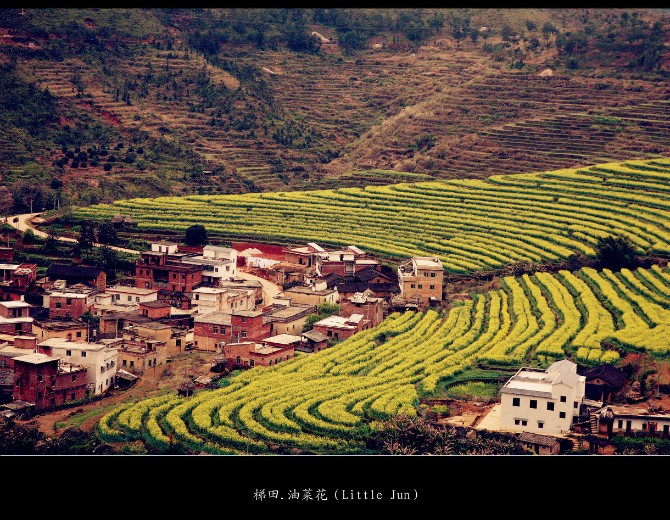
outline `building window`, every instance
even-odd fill
[[[246,330],[242,330],[241,332],[241,336],[242,338],[246,338],[247,336],[247,332]]]
[[[416,286],[415,284],[411,284],[410,287],[411,288],[413,289],[417,287]]]
[[[72,355],[72,351],[70,350],[66,350],[66,356],[70,356]]]
[[[522,420],[521,423],[522,421],[522,426],[527,426],[527,420]]]
[[[70,305],[72,304],[72,300],[69,298],[67,298],[66,301],[66,305]]]
[[[241,358],[240,356],[236,356],[236,364],[240,364],[241,362]]]
[[[647,428],[647,424],[648,423],[644,422],[642,424],[642,430],[646,430]]]
[[[76,375],[72,375],[72,382],[76,382],[76,377],[77,377]]]
[[[81,357],[86,357],[87,355],[88,354],[84,351],[81,352]]]
[[[513,400],[512,405],[516,407],[519,407],[520,405],[520,398],[515,397]]]
[[[56,302],[56,308],[60,309],[62,307],[61,302]]]
[[[51,397],[53,398],[50,398],[50,405],[54,406],[56,403],[55,397]]]
[[[134,362],[132,359],[130,362],[130,367],[134,367]]]
[[[550,411],[554,411],[554,403],[552,402],[547,402],[547,410]]]
[[[241,320],[243,323],[246,322],[246,317],[244,316],[242,316]]]
[[[515,425],[520,425],[521,422],[520,419],[515,419],[514,422]]]
[[[43,376],[40,374],[38,374],[37,379],[38,382],[42,382],[43,380]]]
[[[538,424],[538,428],[540,428],[540,429],[544,427],[544,422],[542,421],[538,421],[537,426]]]
[[[428,287],[432,290],[435,289],[435,285],[431,285]]]
[[[560,402],[565,403],[567,400],[566,396],[562,395],[564,396],[560,396]]]
[[[150,282],[145,282],[145,288],[150,288]]]
[[[579,406],[579,402],[575,401],[573,405],[573,408],[577,409]]]
[[[132,296],[128,295],[127,297],[127,301],[130,302],[132,302]]]
[[[418,284],[418,289],[422,289],[423,287],[423,285],[422,284]]]
[[[73,391],[73,393],[71,393],[71,400],[75,400],[76,399],[76,395]]]
[[[431,275],[429,276],[434,278],[436,276],[434,272],[432,272],[429,274]]]
[[[537,409],[537,400],[530,400],[530,408]]]
[[[135,301],[139,303],[140,301],[140,297],[136,297],[135,300]]]
[[[118,300],[116,301],[120,300],[120,294],[116,294],[115,296],[115,300]]]
[[[559,418],[563,419],[566,418],[566,412],[559,412]]]
[[[195,294],[195,300],[199,300],[199,294]]]
[[[255,362],[252,358],[250,361],[250,367],[254,367],[255,363]]]
[[[125,360],[122,360],[122,366],[127,366],[127,360],[123,359]]]
[[[77,331],[76,333],[76,337],[80,338],[82,337],[82,333],[81,331]]]
[[[219,332],[219,327],[217,326],[213,326],[213,332],[214,334],[218,334]]]
[[[38,400],[42,400],[43,396],[43,393],[42,392],[38,392],[37,394],[37,398]]]

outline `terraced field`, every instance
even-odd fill
[[[270,367],[258,367],[245,371],[219,390],[204,390],[189,398],[167,395],[118,408],[102,418],[98,426],[99,435],[109,441],[142,439],[159,450],[167,450],[172,439],[193,449],[218,454],[269,453],[273,445],[309,453],[366,453],[365,439],[374,433],[377,421],[401,412],[414,414],[419,395],[433,395],[441,381],[476,363],[512,367],[533,363],[540,367],[568,356],[583,363],[616,362],[620,350],[646,351],[665,356],[670,350],[670,270],[656,266],[646,269],[598,272],[588,267],[576,272],[539,273],[518,278],[504,277],[501,289],[473,296],[443,314],[430,310],[423,313],[393,313],[379,327],[359,333],[336,346],[313,355],[303,355]]]
[[[74,209],[76,218],[110,219],[117,213],[130,214],[142,230],[163,230],[182,231],[192,224],[204,224],[208,230],[226,238],[252,238],[258,241],[292,243],[315,241],[336,245],[355,244],[366,250],[393,258],[438,254],[448,271],[455,273],[496,270],[515,262],[528,261],[540,263],[558,262],[574,254],[594,255],[594,246],[600,238],[615,235],[627,236],[640,251],[660,255],[670,255],[670,159],[605,164],[582,169],[569,169],[540,173],[493,176],[485,180],[452,180],[441,182],[422,182],[330,190],[211,196],[168,197],[122,200],[110,205],[99,205]]]

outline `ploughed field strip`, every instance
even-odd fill
[[[670,270],[654,266],[650,269],[623,270],[616,273],[585,268],[575,272],[563,271],[502,278],[501,289],[479,294],[440,314],[436,311],[395,313],[374,329],[363,331],[329,349],[310,355],[304,355],[270,367],[254,367],[231,379],[226,387],[214,390],[203,390],[186,399],[172,394],[120,406],[103,417],[98,425],[98,434],[107,441],[142,440],[159,450],[167,450],[174,441],[199,451],[218,454],[271,453],[278,447],[325,454],[367,453],[365,441],[373,434],[380,421],[403,411],[413,416],[419,396],[434,394],[442,381],[477,363],[512,368],[532,362],[543,366],[568,355],[584,363],[615,362],[622,351],[646,351],[667,356],[670,343]]]
[[[599,238],[614,235],[627,236],[640,251],[666,256],[670,249],[670,158],[652,160],[609,163],[583,168],[536,173],[493,176],[486,179],[435,181],[324,190],[222,195],[203,195],[120,200],[112,204],[75,208],[75,217],[102,220],[109,220],[117,213],[130,214],[141,230],[170,230],[181,232],[192,224],[202,224],[211,232],[226,238],[249,237],[266,242],[293,243],[315,241],[337,245],[355,244],[370,252],[394,258],[416,255],[438,255],[449,273],[464,274],[479,270],[494,271],[512,263],[526,261],[548,263],[561,261],[576,253],[591,255]]]

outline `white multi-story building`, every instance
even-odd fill
[[[151,289],[123,286],[107,287],[103,294],[112,296],[111,303],[117,305],[132,307],[138,307],[139,304],[158,300],[158,289]]]
[[[237,273],[236,266],[236,262],[226,258],[210,258],[203,256],[185,256],[181,259],[181,263],[202,266],[202,279],[203,283],[216,287],[220,286],[221,281],[229,280],[235,277]]]
[[[116,347],[111,347],[105,344],[68,341],[62,338],[50,338],[38,344],[38,351],[67,362],[73,363],[87,367],[87,385],[92,389],[94,394],[102,394],[114,385],[118,362],[118,351]]]
[[[500,429],[510,431],[523,431],[548,434],[561,434],[569,432],[571,426],[580,413],[580,409],[585,393],[585,377],[577,374],[577,365],[567,360],[563,360],[554,363],[545,370],[529,368],[522,368],[504,384],[501,390]]]

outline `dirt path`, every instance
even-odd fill
[[[122,390],[113,390],[100,400],[76,407],[56,411],[36,416],[32,420],[37,421],[40,431],[49,436],[57,436],[66,429],[72,427],[77,427],[81,430],[91,432],[101,417],[119,405],[127,402],[142,400],[167,391],[176,392],[181,381],[188,375],[214,375],[210,370],[209,360],[214,353],[192,352],[173,357],[173,362],[146,371],[132,387]]]

